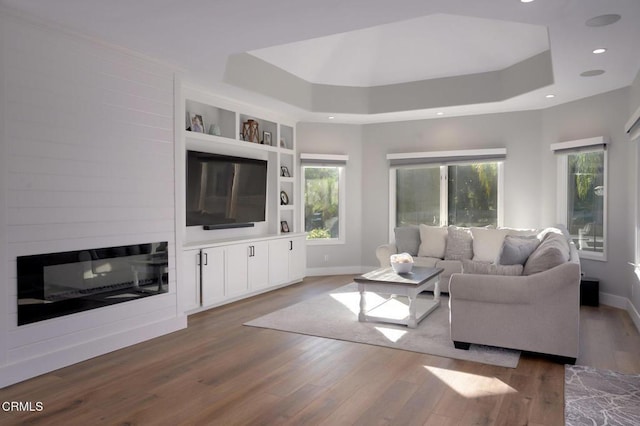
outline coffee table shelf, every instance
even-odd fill
[[[403,274],[396,274],[392,268],[381,268],[355,278],[360,294],[360,309],[358,317],[359,321],[363,322],[367,321],[382,322],[405,325],[411,328],[416,328],[419,322],[440,306],[439,277],[443,270],[442,268],[428,268],[414,267],[411,273]],[[367,305],[365,292],[390,295],[385,301],[372,307]],[[405,315],[401,317],[397,315],[400,301],[398,296],[408,298],[408,305],[404,310]],[[432,300],[417,298],[420,293],[431,288],[433,286],[434,296]]]

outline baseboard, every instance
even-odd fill
[[[631,302],[630,300],[627,300],[628,304],[626,309],[638,331],[639,333],[640,331],[640,315],[635,307]]]
[[[629,303],[631,302],[627,298],[607,293],[599,292],[599,302],[605,305],[617,308],[626,310]]]
[[[634,324],[640,333],[640,315],[635,307],[628,298],[623,297],[606,293],[600,292],[599,297],[602,304],[620,309],[626,310],[629,314]]]
[[[0,389],[19,382],[83,361],[129,346],[167,334],[183,329],[187,327],[187,316],[181,316],[150,324],[147,324],[138,328],[115,334],[53,352],[0,367]]]

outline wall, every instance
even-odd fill
[[[360,273],[362,262],[362,204],[362,127],[357,125],[332,125],[309,123],[301,123],[296,127],[298,152],[303,153],[336,154],[345,154],[349,156],[345,174],[346,180],[346,237],[345,244],[329,245],[307,245],[307,275],[353,273]],[[329,257],[325,262],[325,255]]]
[[[629,89],[625,88],[546,109],[543,114],[542,138],[541,143],[542,161],[543,191],[546,195],[543,216],[546,221],[551,222],[556,219],[555,199],[556,189],[556,158],[549,148],[550,143],[573,140],[597,136],[605,136],[609,138],[608,153],[608,231],[607,261],[603,262],[583,259],[581,263],[584,275],[600,278],[600,291],[625,298],[630,298],[630,284],[633,278],[633,268],[627,263],[633,261],[634,246],[633,235],[629,230],[634,229],[634,197],[632,183],[635,178],[633,148],[624,132],[624,125],[628,118]],[[626,303],[618,299],[607,301],[617,306]]]
[[[376,266],[375,249],[379,244],[387,242],[389,234],[388,195],[389,166],[385,155],[392,153],[507,147],[507,159],[504,166],[505,180],[505,212],[504,225],[516,227],[536,227],[544,225],[540,217],[542,194],[539,182],[541,112],[523,112],[378,124],[366,125],[363,131],[363,173],[362,202],[363,208],[362,227],[367,231],[362,234],[363,265]]]
[[[35,375],[184,327],[187,320],[177,312],[175,273],[175,235],[173,181],[174,150],[173,71],[167,67],[117,49],[12,16],[4,16],[2,20],[1,74],[3,78],[0,114],[5,124],[2,136],[3,161],[0,198],[0,224],[6,252],[0,252],[2,301],[1,323],[0,387]],[[16,257],[24,255],[153,242],[169,241],[169,293],[23,326],[17,327],[17,296]]]
[[[636,139],[635,141],[631,142],[632,148],[635,152],[634,159],[635,157],[635,174],[630,174],[633,178],[633,182],[635,185],[634,191],[635,207],[635,230],[636,246],[635,259],[636,265],[640,264],[640,170],[640,140]],[[636,266],[636,275],[631,288],[631,302],[635,311],[635,316],[636,324],[640,330],[640,326],[640,291],[640,266]],[[639,71],[630,89],[630,101],[629,116],[637,110],[640,106],[640,71]]]

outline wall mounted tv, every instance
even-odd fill
[[[193,151],[187,151],[186,178],[186,226],[202,226],[206,229],[217,229],[253,226],[255,222],[266,221],[267,164],[267,160],[261,160],[229,156]]]

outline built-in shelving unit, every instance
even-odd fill
[[[299,170],[296,154],[295,123],[287,118],[276,113],[241,104],[192,88],[177,84],[176,120],[176,212],[179,244],[183,247],[179,257],[183,267],[181,271],[181,311],[190,313],[299,281],[304,277],[306,266],[306,239],[299,221],[300,200],[298,200]],[[266,220],[249,227],[206,230],[201,226],[186,226],[186,153],[191,150],[267,161],[267,187]]]

